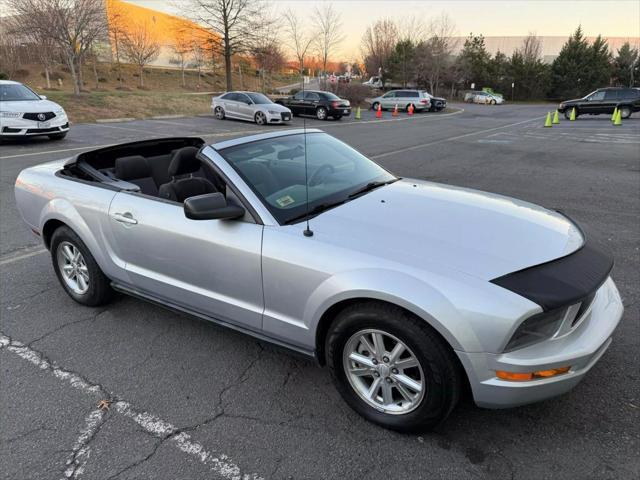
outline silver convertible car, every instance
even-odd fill
[[[468,386],[478,406],[495,408],[515,406],[556,396],[573,388],[606,351],[624,308],[610,274],[613,261],[564,214],[507,197],[423,181],[398,178],[342,142],[319,130],[290,130],[230,140],[208,146],[198,138],[167,138],[107,147],[23,170],[15,183],[16,203],[26,223],[50,250],[54,268],[63,288],[76,301],[89,307],[107,303],[115,290],[248,333],[317,359],[320,364],[327,365],[344,400],[367,419],[388,428],[405,431],[430,429],[444,421]]]

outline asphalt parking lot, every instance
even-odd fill
[[[240,334],[127,297],[120,297],[108,307],[93,310],[75,304],[59,287],[46,252],[21,221],[13,200],[13,185],[20,169],[98,146],[159,136],[194,135],[211,142],[264,130],[286,128],[201,117],[74,125],[65,141],[53,142],[37,139],[0,145],[0,477],[4,479],[177,479],[246,478],[321,479],[506,478],[631,479],[640,476],[640,360],[639,294],[640,278],[640,114],[615,128],[606,116],[581,118],[546,129],[541,127],[549,105],[504,105],[495,107],[464,104],[440,113],[374,119],[372,112],[363,112],[363,119],[321,122],[308,118],[307,127],[319,127],[354,146],[396,174],[492,191],[563,210],[609,248],[616,262],[613,274],[627,309],[609,350],[579,386],[567,395],[530,406],[506,410],[482,410],[465,398],[439,431],[416,436],[393,433],[369,424],[348,408],[331,384],[328,372],[307,361]],[[99,410],[100,400],[110,400],[110,410]],[[292,126],[302,126],[302,119],[295,118]]]

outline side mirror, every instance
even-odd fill
[[[244,215],[245,211],[242,207],[234,205],[228,205],[225,197],[222,193],[216,192],[187,198],[184,202],[184,213],[187,218],[195,220],[228,219],[238,218]]]
[[[42,100],[46,100],[47,98],[47,96],[41,95],[39,95],[40,99]]]

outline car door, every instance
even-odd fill
[[[253,120],[254,112],[254,108],[253,103],[247,95],[242,93],[237,94],[238,105],[238,109],[239,117],[246,120]]]
[[[384,95],[381,99],[382,108],[387,109],[393,108],[395,105],[397,92],[393,91]]]
[[[598,113],[602,113],[602,106],[605,95],[605,90],[600,90],[593,93],[586,98],[586,102],[580,107],[581,113],[588,113],[593,114]]]
[[[235,118],[238,118],[239,114],[238,109],[238,103],[237,99],[239,94],[233,93],[229,93],[222,98],[223,103],[223,107],[227,116]]]
[[[316,109],[320,102],[320,95],[316,92],[305,92],[304,99],[304,113],[310,115],[315,115]]]
[[[599,113],[605,113],[609,114],[613,113],[614,108],[616,107],[620,100],[620,95],[623,91],[616,89],[605,90],[605,95],[601,105]]]
[[[132,192],[122,192],[116,194],[109,209],[109,223],[113,239],[112,252],[124,265],[131,287],[142,293],[172,304],[231,323],[255,330],[261,329],[263,305],[261,262],[262,225],[240,220],[192,220],[186,218],[181,204]]]
[[[304,113],[304,92],[300,91],[295,94],[291,99],[288,106],[292,111],[292,113],[300,115]]]

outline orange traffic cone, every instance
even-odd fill
[[[378,118],[382,118],[382,109],[380,104],[378,104],[378,107],[376,113],[376,117]]]
[[[393,111],[392,116],[398,116],[398,105],[396,104]]]
[[[408,108],[408,115],[413,115],[414,113],[414,109],[413,104],[410,104]]]

